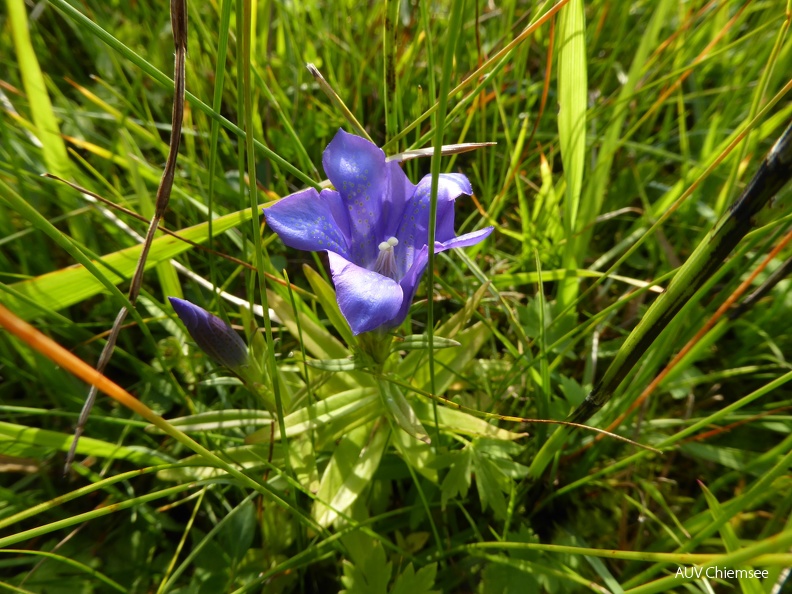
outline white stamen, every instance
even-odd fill
[[[396,280],[396,262],[394,252],[394,247],[399,243],[397,238],[391,237],[377,245],[380,251],[374,267],[375,271],[383,275]]]

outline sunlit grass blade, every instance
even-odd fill
[[[676,273],[666,292],[655,301],[629,336],[604,374],[581,405],[576,408],[569,417],[570,422],[584,423],[609,400],[617,388],[657,337],[685,304],[717,270],[755,223],[754,218],[789,180],[792,173],[792,125],[790,125],[772,148],[742,195],[716,225],[706,239],[700,243],[682,267]],[[541,474],[567,433],[562,427],[544,445],[532,464],[532,472],[535,477]]]
[[[71,166],[66,149],[46,86],[44,77],[31,41],[29,30],[30,24],[28,19],[24,0],[9,0],[7,4],[11,31],[15,44],[18,62],[25,89],[30,105],[32,118],[36,128],[36,134],[41,143],[41,148],[47,171],[65,178],[71,177]],[[69,219],[69,228],[75,239],[82,243],[86,242],[88,236],[84,219]],[[60,188],[56,188],[56,194],[64,210],[76,207],[76,201]]]
[[[81,256],[78,260],[84,264],[80,267],[68,268],[11,285],[12,289],[24,295],[46,309],[59,310],[84,300],[110,287],[117,292],[115,285],[132,276],[143,246],[138,245],[104,256],[100,262],[94,262]],[[193,248],[191,244],[172,236],[164,236],[153,241],[145,269]],[[214,232],[218,233],[236,227],[250,219],[250,209],[223,216],[214,220]],[[209,223],[205,222],[179,232],[178,237],[197,243],[205,241],[208,237]],[[41,310],[26,303],[17,302],[12,299],[7,301],[23,319],[31,319]],[[100,265],[106,272],[100,272]]]

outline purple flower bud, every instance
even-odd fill
[[[214,360],[220,364],[234,371],[248,364],[248,350],[246,344],[234,330],[223,320],[200,307],[185,300],[169,296],[169,301],[191,336],[201,349]]]

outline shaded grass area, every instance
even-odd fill
[[[776,2],[569,2],[559,19],[552,4],[463,2],[460,27],[450,27],[448,3],[252,2],[246,7],[221,1],[190,4],[185,129],[166,226],[203,245],[203,249],[160,235],[134,318],[124,330],[106,374],[146,405],[187,432],[217,459],[193,454],[185,443],[152,431],[127,409],[100,397],[70,477],[60,477],[64,453],[87,386],[7,333],[0,334],[0,465],[0,585],[20,591],[329,592],[711,591],[724,583],[674,578],[678,567],[706,564],[769,570],[766,579],[724,580],[753,593],[782,587],[790,561],[790,402],[788,353],[792,352],[792,299],[785,279],[749,308],[716,324],[633,411],[630,406],[789,229],[786,189],[724,264],[672,321],[591,424],[663,450],[662,456],[584,431],[573,431],[537,477],[527,471],[553,429],[541,425],[493,419],[487,428],[447,412],[434,429],[432,404],[422,395],[432,391],[463,407],[494,415],[561,420],[582,401],[658,294],[730,206],[791,118],[789,6]],[[167,152],[171,105],[172,43],[166,6],[146,0],[72,3],[53,0],[33,8],[9,0],[2,24],[0,86],[0,302],[90,364],[95,363],[136,260],[129,252],[147,224],[40,175],[55,173],[147,219]],[[254,170],[259,204],[322,182],[321,152],[345,120],[304,66],[313,63],[375,142],[390,154],[431,146],[440,125],[444,144],[495,141],[498,145],[442,159],[441,169],[468,175],[476,196],[457,201],[456,233],[495,225],[488,242],[436,260],[431,319],[424,286],[398,336],[425,334],[428,318],[436,321],[435,337],[457,339],[461,347],[408,353],[399,368],[419,417],[443,437],[422,450],[397,430],[382,439],[380,456],[348,501],[338,497],[350,468],[373,453],[374,379],[363,370],[307,368],[304,359],[344,360],[349,334],[334,307],[324,256],[285,249],[269,230],[251,231],[249,173]],[[258,396],[213,364],[189,340],[166,301],[167,295],[187,298],[235,323],[260,359],[274,358],[286,405],[288,442],[269,447],[270,429]],[[201,278],[244,302],[261,303],[256,268],[268,275],[269,303],[280,319],[267,346],[261,319],[199,283]],[[403,165],[413,182],[431,170],[429,159],[413,159]],[[786,248],[757,276],[757,287],[791,255]],[[444,82],[450,89],[446,114],[431,115]],[[247,166],[243,127],[252,135],[254,165]],[[97,261],[95,272],[68,268],[81,259]],[[303,415],[319,414],[320,427],[305,431]],[[219,470],[222,462],[245,472],[245,481]],[[325,502],[344,507],[331,527]],[[255,32],[245,49],[242,21]],[[453,63],[444,66],[445,49],[454,43]]]

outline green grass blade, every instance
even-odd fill
[[[579,227],[578,215],[580,206],[586,147],[587,71],[585,32],[585,18],[582,0],[572,0],[559,11],[558,74],[559,113],[558,117],[559,141],[566,186],[564,205],[564,226],[567,237],[572,237]],[[561,281],[558,291],[558,299],[563,309],[578,297],[577,278],[568,278]],[[564,252],[563,264],[566,269],[576,269],[581,258],[574,241],[569,241]],[[579,221],[583,226],[589,221]]]
[[[12,289],[39,304],[38,308],[9,296],[6,302],[21,318],[28,320],[40,314],[41,308],[59,310],[82,301],[104,290],[111,290],[120,299],[127,300],[115,285],[132,276],[143,246],[137,245],[105,256],[97,263],[81,255],[78,259],[82,266],[64,269],[10,285]],[[193,248],[191,244],[169,235],[157,239],[153,242],[146,265],[147,269],[161,262]],[[218,233],[235,227],[250,219],[250,209],[222,216],[214,221],[214,231]],[[196,243],[207,241],[209,228],[208,222],[179,231],[179,236]],[[135,316],[135,310],[131,308],[130,313]],[[75,250],[69,243],[69,250]],[[106,272],[99,270],[100,265]]]

